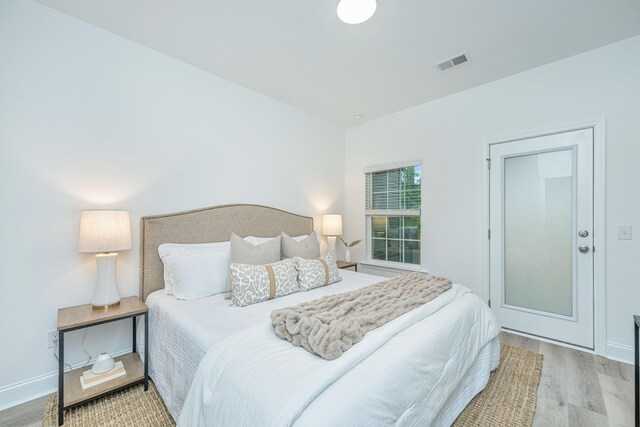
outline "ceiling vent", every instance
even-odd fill
[[[443,61],[436,64],[437,68],[441,71],[444,71],[451,68],[465,63],[470,60],[465,52],[456,56]]]

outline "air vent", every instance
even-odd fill
[[[469,61],[469,59],[466,53],[463,53],[456,56],[443,61],[436,64],[437,68],[441,71],[444,71],[453,67],[460,65]]]

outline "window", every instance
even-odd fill
[[[367,226],[367,234],[368,254],[370,260],[420,265],[421,261],[420,255],[421,247],[421,165],[418,161],[407,164],[383,169],[378,168],[365,170],[366,185],[365,210]]]

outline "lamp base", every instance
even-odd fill
[[[97,281],[93,297],[91,303],[95,310],[103,310],[115,307],[120,304],[120,295],[116,279],[116,273],[117,253],[102,253],[96,255],[97,273]]]
[[[335,236],[327,236],[328,250],[329,251],[336,250],[336,241],[337,237]]]
[[[96,311],[105,311],[119,306],[120,305],[120,301],[118,301],[118,302],[110,304],[99,306],[93,305],[92,303],[92,309]]]

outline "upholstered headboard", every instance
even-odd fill
[[[309,234],[313,231],[313,218],[294,214],[277,209],[258,205],[239,204],[235,205],[224,205],[176,213],[142,217],[140,222],[141,238],[141,267],[140,296],[143,300],[154,291],[164,288],[163,273],[163,264],[158,253],[158,246],[164,243],[202,243],[228,241],[232,232],[244,237],[251,235],[259,237],[269,237],[278,235],[283,231],[291,236]]]

